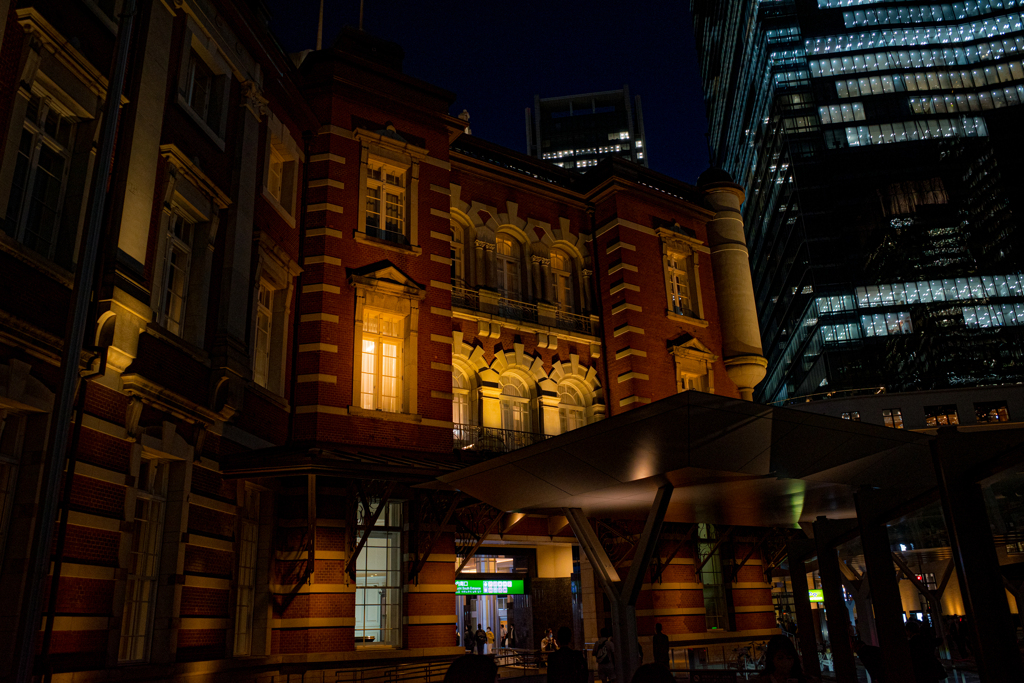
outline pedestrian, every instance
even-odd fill
[[[504,648],[508,647],[507,641],[508,637],[506,626],[504,623],[501,625],[500,638],[500,647]]]
[[[587,683],[589,673],[585,655],[581,652],[574,650],[571,645],[572,631],[568,627],[562,626],[559,630],[555,639],[558,649],[547,657],[547,683]]]
[[[909,638],[910,657],[917,683],[933,683],[947,678],[948,674],[936,655],[936,648],[939,642],[930,628],[924,628],[921,622],[915,618],[907,620],[906,627]]]
[[[605,683],[616,680],[615,675],[615,651],[614,644],[611,639],[612,632],[610,628],[606,626],[601,629],[599,640],[595,644],[593,648],[592,653],[598,665],[598,677]]]
[[[498,675],[498,670],[494,659],[471,654],[467,654],[459,657],[451,663],[443,679],[444,683],[495,683]]]
[[[508,625],[507,643],[509,648],[515,648],[517,644],[517,638],[516,631],[514,623]]]
[[[482,624],[478,624],[478,628],[475,634],[475,638],[477,653],[481,655],[485,654],[485,647],[487,640],[487,635],[483,628]]]
[[[662,623],[656,623],[655,628],[656,633],[653,638],[653,654],[654,662],[668,667],[670,658],[669,651],[669,637],[663,633]]]
[[[667,666],[659,663],[649,663],[639,667],[631,679],[631,683],[675,683],[675,678]]]
[[[785,635],[777,634],[769,639],[765,655],[765,667],[759,676],[759,680],[772,683],[807,683],[795,648],[790,640]]]
[[[475,636],[473,631],[467,623],[463,636],[463,644],[467,654],[472,654],[475,650]]]
[[[487,646],[488,652],[493,652],[495,640],[495,635],[489,625],[486,630]]]
[[[541,642],[541,647],[542,651],[547,652],[551,652],[555,651],[555,640],[551,629],[547,629],[543,638]]]

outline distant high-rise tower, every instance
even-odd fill
[[[636,96],[631,104],[628,85],[619,90],[542,99],[536,95],[533,109],[526,108],[526,129],[528,153],[535,157],[551,161],[564,168],[583,169],[596,165],[600,159],[609,156],[623,157],[648,167],[640,97]]]

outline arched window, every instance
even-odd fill
[[[559,251],[552,251],[550,262],[554,303],[561,311],[573,311],[573,283],[572,262],[568,256]]]
[[[560,433],[565,433],[586,425],[585,410],[585,403],[582,393],[575,387],[567,382],[558,386]]]
[[[467,425],[472,423],[472,418],[470,408],[470,402],[471,384],[465,372],[457,367],[453,367],[452,384],[453,401],[452,420],[457,426],[462,425]]]
[[[518,243],[509,236],[499,235],[496,239],[496,257],[497,263],[498,285],[503,296],[512,299],[520,299],[520,280],[521,264],[520,249]]]
[[[530,392],[524,382],[515,375],[506,375],[499,378],[501,393],[500,397],[502,429],[519,432],[530,432]]]
[[[451,279],[454,286],[465,287],[464,233],[461,226],[452,221],[451,226],[452,239],[451,244]]]

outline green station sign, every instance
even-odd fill
[[[475,579],[463,580],[456,580],[456,595],[524,595],[524,581],[520,579]]]
[[[809,601],[813,603],[824,603],[823,589],[808,589]]]

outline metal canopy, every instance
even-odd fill
[[[225,478],[275,477],[316,474],[361,479],[385,479],[413,483],[428,481],[442,473],[457,469],[460,465],[454,462],[414,458],[409,451],[395,451],[370,447],[322,443],[310,444],[306,443],[280,446],[228,455],[221,461],[221,472]]]
[[[757,526],[794,525],[825,515],[831,518],[856,518],[853,491],[865,485],[896,491],[907,499],[935,486],[928,436],[703,393],[688,391],[514,452],[438,477],[439,482],[506,511],[582,508],[588,516],[645,516],[660,485],[670,482],[675,488],[665,521]]]

